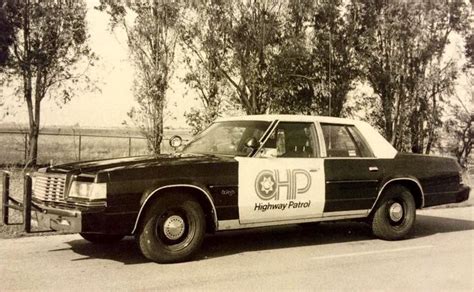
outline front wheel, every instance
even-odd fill
[[[156,199],[147,211],[138,234],[137,239],[140,250],[146,258],[159,263],[168,263],[184,261],[190,259],[199,249],[203,240],[205,232],[205,219],[203,210],[199,203],[190,195],[178,193],[170,193]]]
[[[389,240],[396,240],[401,239],[407,236],[414,224],[416,215],[416,208],[414,199],[410,191],[406,188],[402,186],[397,185],[391,187],[385,191],[381,200],[376,209],[372,219],[372,228],[374,235],[382,239]]]

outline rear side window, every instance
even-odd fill
[[[323,124],[321,124],[323,134],[325,142],[327,155],[329,157],[373,157],[372,153],[356,128],[352,125]]]

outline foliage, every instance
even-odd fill
[[[197,80],[212,82],[205,84],[201,82],[200,88],[206,88],[208,92],[201,95],[201,99],[208,95],[216,82],[228,87],[231,91],[232,101],[237,102],[247,114],[263,113],[268,109],[272,95],[272,87],[268,77],[273,69],[270,64],[278,44],[280,24],[279,20],[280,6],[279,1],[268,1],[264,3],[255,0],[230,2],[224,1],[208,1],[192,8],[197,15],[202,12],[203,7],[207,7],[196,23],[184,27],[184,41],[185,46],[199,62],[199,74],[185,80],[195,89]],[[208,107],[207,102],[204,98],[204,106]],[[215,101],[221,100],[216,97]],[[216,107],[211,104],[210,108]]]
[[[314,95],[313,108],[315,104],[314,113],[321,114],[325,114],[331,116],[340,116],[348,93],[354,88],[354,81],[358,76],[358,66],[356,62],[354,47],[354,43],[358,37],[355,33],[352,21],[344,11],[344,6],[343,1],[324,1],[315,6],[311,21],[312,31],[310,35],[310,52],[309,59],[311,62],[311,76],[313,81]]]
[[[467,65],[467,69],[473,69],[474,67],[474,33],[471,33],[466,36],[465,54],[468,60]]]
[[[41,119],[41,103],[48,93],[55,92],[54,98],[67,102],[74,96],[74,90],[78,89],[80,81],[84,81],[87,87],[91,84],[86,72],[89,66],[93,65],[95,57],[88,47],[88,37],[85,19],[86,7],[83,1],[23,1],[16,1],[0,0],[0,21],[2,29],[0,31],[0,63],[2,78],[10,79],[21,79],[21,84],[16,91],[22,94],[23,98],[26,103],[29,117],[29,139],[28,156],[31,164],[36,164],[38,151],[38,135]],[[81,64],[87,68],[79,72]]]
[[[447,120],[444,125],[444,127],[450,138],[446,147],[448,152],[455,156],[462,167],[467,168],[470,161],[469,160],[473,145],[474,131],[473,125],[474,119],[474,115],[468,115],[462,110],[458,107],[459,108],[455,108],[455,117]]]
[[[228,92],[227,82],[219,70],[219,64],[225,62],[228,51],[226,42],[225,29],[219,26],[226,25],[224,10],[225,2],[212,0],[204,3],[198,4],[187,11],[189,20],[186,22],[181,23],[180,29],[181,33],[181,41],[184,52],[184,61],[187,71],[183,81],[192,89],[197,93],[199,98],[202,103],[203,110],[194,108],[185,114],[187,122],[192,128],[193,133],[197,133],[201,131],[216,119],[224,109],[225,97]]]
[[[192,56],[185,57],[189,70],[185,80],[188,85],[197,90],[206,110],[220,110],[218,105],[224,98],[221,93],[214,100],[216,104],[209,104],[210,93],[217,92],[216,88],[230,88],[232,93],[228,99],[239,104],[249,114],[270,112],[285,113],[326,114],[339,115],[348,93],[357,74],[357,68],[353,54],[352,44],[355,37],[352,27],[343,11],[343,1],[317,3],[308,0],[298,1],[238,1],[229,3],[225,1],[211,0],[199,5],[192,6],[190,15],[196,15],[198,20],[183,25],[183,43]]]
[[[463,32],[467,30],[468,9],[464,1],[433,2],[353,0],[349,8],[355,27],[356,34],[360,36],[355,47],[365,77],[380,99],[382,107],[382,122],[385,135],[398,150],[411,150],[418,153],[425,152],[429,153],[431,146],[436,138],[436,131],[441,125],[441,114],[440,103],[451,94],[459,70],[453,60],[443,59],[443,54],[449,42],[450,34],[454,31]]]
[[[136,69],[136,77],[134,85],[135,98],[139,105],[130,110],[129,116],[141,130],[148,141],[149,149],[159,155],[163,134],[164,109],[166,101],[166,94],[169,87],[169,82],[173,72],[175,50],[178,39],[178,34],[176,29],[180,13],[180,7],[178,3],[164,0],[158,1],[128,1],[124,2],[101,0],[101,4],[98,9],[108,12],[111,17],[112,28],[120,27],[125,30],[132,60]],[[130,17],[134,17],[133,23],[130,25]]]

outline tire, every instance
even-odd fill
[[[105,234],[82,233],[80,233],[80,234],[81,236],[88,241],[92,243],[103,244],[107,244],[117,242],[119,241],[125,237],[125,235]]]
[[[412,228],[414,224],[416,216],[416,208],[413,196],[407,188],[399,185],[395,185],[383,192],[381,201],[377,204],[375,212],[372,219],[372,228],[373,234],[379,238],[387,240],[397,240],[405,238]]]
[[[205,230],[205,217],[201,206],[192,196],[180,193],[169,193],[159,198],[148,208],[137,235],[137,239],[140,250],[145,257],[153,261],[160,263],[169,263],[185,261],[193,257],[199,249],[204,238]]]

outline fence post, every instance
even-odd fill
[[[82,138],[81,134],[79,134],[79,138],[78,153],[78,161],[81,161],[81,142]]]
[[[30,233],[31,231],[31,208],[32,186],[32,179],[29,173],[25,175],[24,183],[24,187],[23,206],[23,220],[24,228],[25,232]]]
[[[8,206],[9,202],[9,197],[10,181],[10,177],[9,173],[5,172],[3,174],[3,185],[2,208],[3,220],[3,224],[7,225],[9,221],[9,210]]]
[[[131,154],[132,142],[132,138],[130,137],[128,137],[129,147],[128,155],[130,158]]]

